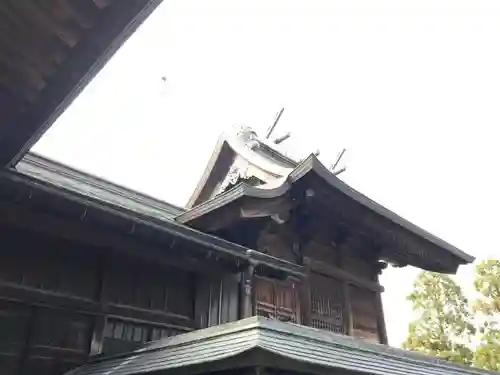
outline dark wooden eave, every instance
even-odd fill
[[[452,245],[417,226],[384,207],[352,188],[335,176],[326,168],[322,164],[315,155],[311,155],[300,163],[279,186],[269,189],[260,186],[255,187],[242,183],[208,201],[202,203],[178,216],[175,221],[201,228],[195,223],[205,217],[205,222],[210,221],[209,216],[217,216],[219,211],[223,210],[231,205],[238,206],[238,201],[249,199],[274,200],[287,194],[302,180],[312,176],[318,178],[326,184],[332,192],[339,193],[350,202],[354,202],[368,213],[375,215],[390,226],[386,227],[397,233],[410,234],[412,238],[416,239],[421,242],[423,248],[429,248],[434,257],[439,257],[441,253],[454,258],[453,264],[442,269],[435,269],[441,272],[455,272],[459,264],[465,264],[473,262],[474,258]],[[411,264],[426,269],[430,268],[424,264]],[[404,248],[397,251],[403,252]],[[397,245],[403,247],[403,243]]]
[[[12,220],[23,226],[23,213],[36,217],[32,221],[38,223],[38,230],[46,231],[50,230],[57,231],[52,235],[65,235],[80,236],[79,240],[87,241],[91,239],[100,243],[93,244],[111,248],[130,247],[146,253],[151,249],[155,250],[154,256],[160,260],[182,256],[186,262],[191,261],[189,253],[193,260],[209,259],[233,264],[238,267],[247,264],[261,265],[290,276],[303,277],[303,268],[291,263],[198,231],[166,218],[151,217],[150,215],[131,210],[126,207],[74,192],[39,179],[27,176],[14,171],[5,171],[0,174],[0,215],[6,220]],[[183,250],[175,254],[171,252],[177,248]]]
[[[371,344],[346,336],[312,328],[259,317],[253,317],[231,323],[200,330],[153,342],[134,352],[114,357],[98,359],[72,371],[67,375],[133,375],[149,373],[174,374],[181,373],[187,375],[213,373],[228,370],[239,372],[251,368],[255,369],[266,368],[272,374],[274,369],[294,374],[313,374],[317,375],[336,374],[411,375],[493,375],[493,372],[453,364],[437,358],[377,344]]]
[[[168,203],[147,195],[110,182],[106,180],[70,167],[32,152],[28,152],[16,166],[15,169],[22,174],[35,178],[55,186],[63,188],[85,196],[92,197],[100,201],[119,206],[124,207],[129,210],[145,216],[148,216],[162,220],[170,220],[184,212],[183,208]]]
[[[160,4],[162,0],[5,0],[0,3],[0,167],[14,165],[31,147],[55,121],[150,13]]]

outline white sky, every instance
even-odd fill
[[[324,163],[328,166],[342,147],[347,147],[345,181],[373,199],[478,258],[500,255],[496,240],[500,208],[498,167],[500,152],[496,127],[500,119],[500,2],[475,0],[365,0],[296,0],[166,0],[33,149],[39,153],[181,206],[186,202],[202,172],[220,133],[235,124],[246,124],[263,134],[282,105],[286,108],[275,135],[291,131],[294,137],[286,143],[292,152],[321,150]],[[406,297],[416,270],[387,270],[382,281],[385,286],[384,302],[390,343],[398,346],[405,338],[411,313]],[[471,268],[461,270],[461,280],[470,281]]]

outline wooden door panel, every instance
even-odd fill
[[[298,292],[295,283],[264,278],[262,277],[255,277],[255,299],[257,314],[258,315],[289,322],[300,323],[300,313]]]

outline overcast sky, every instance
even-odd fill
[[[475,0],[365,0],[326,1],[262,0],[165,0],[36,146],[35,151],[75,167],[179,205],[185,204],[202,172],[220,133],[236,124],[247,124],[262,134],[272,122],[279,108],[286,108],[275,135],[290,131],[294,134],[286,144],[291,155],[301,156],[320,148],[322,161],[328,166],[342,147],[348,148],[345,160],[348,169],[341,178],[373,199],[478,258],[500,255],[497,242],[500,183],[497,164],[500,159],[496,126],[500,119],[500,2]],[[385,286],[384,303],[390,343],[398,346],[405,338],[411,313],[406,297],[416,270],[387,270],[382,280]],[[470,281],[471,268],[461,270],[461,280]]]

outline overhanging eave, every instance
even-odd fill
[[[334,175],[319,161],[315,155],[311,155],[301,163],[284,179],[282,184],[271,189],[267,189],[263,186],[252,186],[242,183],[212,199],[201,204],[183,213],[176,218],[177,222],[189,224],[194,222],[207,215],[213,215],[223,207],[248,198],[267,199],[276,199],[288,193],[300,181],[304,180],[308,176],[314,176],[322,181],[331,191],[341,195],[344,200],[358,205],[384,225],[389,225],[390,230],[409,236],[413,243],[419,242],[421,247],[428,247],[432,257],[439,258],[438,252],[432,255],[433,251],[443,251],[455,259],[449,266],[436,266],[434,270],[441,272],[456,272],[457,265],[471,263],[475,260],[475,258],[436,236],[435,236],[401,217],[357,191]],[[417,266],[426,269],[434,268],[424,262],[418,262]],[[413,264],[408,263],[400,265]]]

